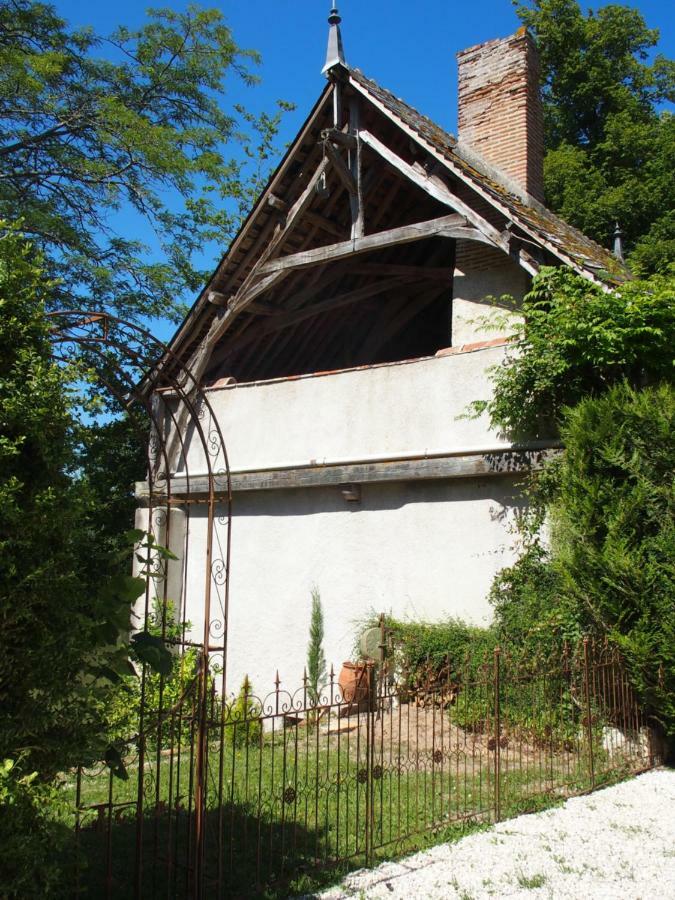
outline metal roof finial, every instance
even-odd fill
[[[340,27],[341,19],[336,6],[336,0],[332,0],[331,10],[328,19],[329,27],[330,25],[326,61],[321,74],[326,74],[337,64],[346,65],[345,60]]]
[[[622,244],[623,237],[623,233],[617,220],[615,224],[615,230],[613,236],[614,241],[613,246],[613,252],[615,257],[622,262],[624,262],[623,243]]]

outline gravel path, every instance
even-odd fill
[[[569,799],[562,807],[505,821],[483,832],[473,834],[455,843],[441,845],[398,862],[386,863],[373,870],[362,870],[347,877],[341,884],[318,895],[325,900],[341,900],[345,898],[405,898],[411,900],[479,900],[490,897],[565,900],[675,900],[675,771],[660,769],[587,796]]]

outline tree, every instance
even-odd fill
[[[664,270],[675,258],[675,186],[671,177],[675,161],[675,117],[658,106],[675,98],[675,63],[659,55],[647,63],[648,53],[658,44],[658,30],[648,28],[640,12],[626,6],[610,5],[584,13],[576,0],[532,0],[516,3],[517,14],[535,36],[541,55],[545,127],[545,189],[547,204],[575,226],[607,247],[617,222],[622,226],[633,267],[642,275]]]
[[[238,106],[225,112],[221,106],[226,84],[233,76],[251,85],[255,80],[249,68],[259,60],[256,53],[238,48],[219,11],[189,6],[183,13],[167,9],[150,12],[148,23],[135,32],[123,27],[106,40],[88,29],[73,32],[50,5],[30,0],[0,0],[0,218],[20,222],[24,232],[43,253],[47,275],[57,279],[49,302],[62,307],[111,308],[124,315],[179,316],[183,292],[198,290],[206,275],[195,267],[192,256],[214,240],[221,249],[228,241],[257,192],[272,150],[280,115],[254,117]],[[128,237],[129,221],[138,221],[151,238],[142,242]],[[158,244],[163,261],[149,262],[149,242]]]
[[[565,451],[533,476],[529,514],[519,523],[525,551],[515,564],[498,574],[491,593],[500,640],[527,658],[559,648],[563,639],[573,640],[584,633],[610,637],[620,645],[630,665],[633,681],[647,710],[674,736],[675,640],[675,507],[673,503],[673,473],[675,469],[675,391],[673,387],[675,334],[675,278],[657,275],[607,293],[566,269],[545,269],[536,277],[523,305],[524,320],[514,350],[494,373],[494,399],[479,406],[489,412],[493,424],[519,434],[558,432]]]
[[[0,759],[20,760],[28,772],[39,771],[41,781],[68,767],[103,758],[108,744],[107,726],[102,714],[106,695],[119,676],[129,672],[129,644],[123,639],[130,631],[131,605],[145,587],[145,581],[118,569],[117,547],[110,547],[101,539],[86,479],[79,474],[78,426],[70,408],[69,386],[70,372],[53,362],[44,305],[51,286],[32,247],[8,229],[0,240],[0,547]]]
[[[490,401],[472,404],[477,411],[487,410],[494,425],[518,435],[554,434],[562,421],[564,408],[575,404],[588,395],[598,395],[624,380],[636,386],[673,377],[673,347],[675,343],[675,278],[671,275],[655,275],[649,280],[629,282],[609,293],[568,269],[544,268],[534,280],[521,308],[523,320],[504,363],[493,372],[494,396]]]
[[[557,484],[550,510],[554,567],[560,574],[560,598],[579,612],[580,621],[595,634],[610,636],[620,645],[631,667],[633,681],[649,713],[656,717],[675,740],[675,503],[672,478],[675,471],[675,389],[670,382],[638,391],[626,384],[618,384],[602,397],[585,399],[567,413],[562,433],[566,451],[557,472]]]
[[[321,691],[325,683],[326,670],[325,657],[323,647],[324,629],[323,614],[319,590],[315,586],[311,592],[311,612],[308,647],[307,652],[307,680],[310,702],[318,705]]]

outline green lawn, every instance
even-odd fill
[[[208,896],[277,897],[308,891],[354,867],[401,855],[427,844],[447,840],[494,821],[497,775],[500,819],[560,802],[568,796],[591,788],[588,750],[582,742],[533,741],[512,731],[499,748],[499,762],[488,738],[451,726],[447,714],[410,710],[378,723],[374,720],[328,735],[329,722],[318,727],[294,727],[261,734],[247,744],[244,725],[218,749],[217,732],[209,744],[205,868]],[[146,761],[143,783],[144,811],[140,848],[143,860],[141,886],[143,897],[185,895],[191,857],[195,766],[188,745],[178,746],[170,753],[151,754]],[[89,773],[82,779],[80,843],[85,864],[80,875],[83,896],[104,896],[107,882],[113,897],[129,897],[133,894],[136,845],[135,805],[138,791],[139,767],[130,761],[128,782],[110,778],[106,771]],[[640,767],[634,755],[603,750],[599,736],[594,742],[595,784],[624,775]],[[72,778],[65,789],[74,806],[76,795]]]

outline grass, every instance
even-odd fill
[[[455,729],[450,743],[406,744],[400,734],[367,743],[358,728],[351,734],[327,737],[316,728],[289,728],[263,735],[251,744],[239,739],[224,742],[221,755],[216,734],[209,747],[206,807],[205,870],[206,896],[277,898],[316,890],[356,868],[390,859],[487,827],[495,819],[496,781],[495,755],[484,740]],[[193,826],[195,765],[188,746],[179,746],[174,754],[154,753],[147,758],[142,781],[145,809],[140,847],[143,858],[141,896],[186,896],[189,887]],[[80,879],[82,896],[103,897],[109,882],[111,897],[129,897],[134,891],[134,859],[137,851],[135,809],[140,771],[131,761],[128,782],[112,778],[106,770],[89,773],[82,779],[80,844],[83,863]],[[499,817],[503,819],[562,803],[568,796],[591,789],[588,754],[580,747],[574,753],[540,745],[534,748],[514,740],[501,750],[499,773]],[[604,753],[598,740],[595,750],[596,786],[630,773],[630,763]],[[71,777],[63,788],[74,806],[76,787]],[[432,747],[444,746],[440,757]]]
[[[517,876],[518,885],[526,889],[536,889],[544,886],[547,880],[546,876],[540,873],[531,876],[527,876],[522,873]]]

